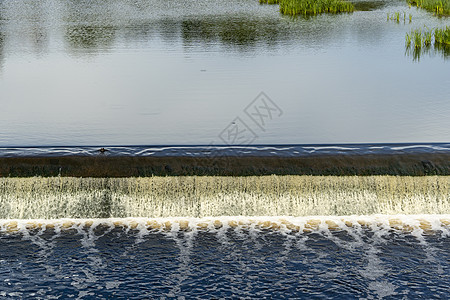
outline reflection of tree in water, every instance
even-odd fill
[[[121,29],[120,35],[124,42],[129,43],[133,43],[137,41],[147,41],[151,39],[158,34],[157,27],[154,22],[143,22],[138,25],[134,24],[135,25],[126,26]]]
[[[64,6],[65,34],[64,36],[68,50],[73,53],[91,53],[100,51],[103,52],[112,48],[115,40],[117,31],[120,26],[120,20],[116,20],[115,15],[121,11],[114,5],[114,1],[107,0],[101,1],[69,0],[64,2]]]
[[[2,26],[3,18],[2,13],[3,15],[2,9],[3,11],[3,7],[0,4],[0,71],[1,73],[4,61],[5,36],[3,27]]]
[[[5,38],[4,34],[1,30],[2,30],[0,26],[0,73],[1,72],[3,64],[4,58],[4,48]]]
[[[73,49],[106,49],[111,48],[115,38],[116,33],[116,29],[112,26],[103,26],[81,25],[74,26],[70,26],[66,28],[65,37],[69,45]]]
[[[352,3],[354,6],[356,11],[372,11],[383,8],[383,7],[387,5],[387,2],[383,0],[377,0],[373,1],[362,1],[352,2]]]
[[[225,46],[229,46],[237,48],[243,51],[254,48],[260,45],[274,46],[279,42],[288,39],[290,35],[288,31],[284,31],[277,20],[244,19],[246,18],[232,19],[220,19],[184,20],[181,25],[183,42],[187,45],[193,45],[197,43],[215,44],[219,43]]]
[[[163,19],[159,21],[158,22],[158,27],[159,35],[162,39],[165,42],[170,44],[175,42],[179,39],[180,33],[180,22],[176,20],[168,19]]]

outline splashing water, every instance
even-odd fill
[[[160,218],[63,219],[51,220],[4,220],[0,222],[0,262],[2,266],[0,276],[0,289],[3,296],[50,298],[55,295],[64,298],[159,297],[215,298],[226,297],[309,297],[346,298],[420,297],[447,297],[448,293],[450,246],[450,215],[375,215],[371,216],[262,217]]]
[[[322,176],[266,176],[244,177],[190,177],[111,178],[15,178],[0,178],[0,219],[9,219],[106,218],[111,217],[170,217],[245,216],[301,216],[324,215],[419,214],[445,214],[450,212],[450,176],[409,177],[405,176],[348,176],[344,177]]]
[[[157,297],[200,298],[287,298],[291,297],[346,298],[427,297],[448,298],[450,250],[450,179],[442,176],[414,177],[372,176],[365,177],[264,176],[260,177],[163,177],[141,178],[0,178],[0,296],[11,298],[153,298]]]

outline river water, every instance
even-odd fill
[[[450,247],[449,215],[422,216],[318,217],[311,221],[306,218],[253,218],[225,217],[213,219],[150,219],[62,220],[2,222],[0,237],[0,296],[16,298],[54,299],[58,298],[95,299],[125,298],[130,299],[156,298],[201,299],[253,298],[378,299],[448,298]]]
[[[177,145],[246,144],[434,143],[450,141],[450,70],[447,52],[435,51],[422,55],[418,62],[405,50],[405,34],[412,29],[442,27],[450,24],[449,18],[437,18],[424,11],[408,7],[405,1],[375,1],[356,6],[365,10],[347,14],[294,19],[280,15],[276,5],[260,5],[257,0],[184,0],[168,1],[89,0],[84,1],[30,0],[2,0],[0,6],[0,146],[137,145]],[[261,106],[260,92],[265,92],[266,104],[274,109],[273,115],[262,120],[253,114],[256,103]],[[237,140],[224,135],[231,125],[246,130],[249,135]],[[387,13],[406,12],[406,22],[387,21]]]
[[[405,34],[412,29],[450,26],[449,18],[437,18],[426,12],[408,7],[404,1],[361,2],[355,13],[294,19],[279,15],[277,6],[259,5],[258,0],[67,0],[0,0],[0,156],[98,155],[98,147],[109,146],[106,155],[201,156],[217,151],[232,155],[282,155],[339,154],[448,153],[450,137],[450,71],[447,51],[428,51],[419,58],[405,50]],[[0,297],[11,299],[66,299],[219,298],[416,299],[449,298],[450,240],[448,177],[346,177],[338,178],[314,177],[222,178],[73,179],[59,178],[1,179],[0,262]],[[411,13],[412,21],[386,21],[386,13]],[[201,188],[207,192],[199,198]]]
[[[261,176],[257,177],[189,177],[114,178],[2,178],[0,185],[0,295],[9,298],[53,299],[57,298],[98,299],[124,298],[131,299],[155,298],[224,299],[233,298],[382,299],[449,298],[450,252],[449,178],[445,176],[410,177],[402,176],[349,176],[345,177],[307,176]]]

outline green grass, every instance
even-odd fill
[[[406,46],[409,47],[414,43],[414,48],[418,49],[431,46],[433,40],[434,38],[434,45],[438,44],[440,46],[450,46],[450,27],[446,26],[445,28],[437,28],[433,30],[429,30],[421,31],[420,29],[412,30],[411,33],[406,33]]]
[[[450,46],[450,27],[448,26],[447,25],[445,29],[442,29],[436,28],[434,31],[435,44],[440,44],[444,46],[445,45]]]
[[[437,15],[442,16],[446,16],[450,15],[450,0],[407,0],[410,5],[414,5],[420,8],[422,8],[434,13]]]
[[[324,13],[330,13],[332,14],[348,12],[354,12],[354,7],[352,3],[342,0],[279,0],[280,10],[282,14],[294,16],[299,15],[307,15],[309,16],[314,15],[318,15]]]
[[[431,51],[442,54],[444,58],[450,57],[450,27],[448,26],[444,28],[437,28],[433,30],[428,29],[423,31],[419,29],[413,30],[409,33],[406,34],[405,41],[407,53],[413,56],[414,61],[419,61],[422,54],[431,53]]]
[[[318,15],[324,13],[329,13],[336,14],[334,13],[353,12],[355,7],[349,2],[341,0],[280,0],[280,12],[286,15]]]
[[[396,23],[400,23],[400,20],[403,20],[404,23],[406,23],[407,18],[406,12],[396,12],[392,13],[387,13],[387,21],[395,21]],[[410,13],[408,19],[409,19],[409,23],[413,22],[412,21],[412,16]]]

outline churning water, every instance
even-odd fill
[[[162,297],[167,298],[281,298],[353,298],[358,299],[401,298],[445,298],[449,296],[448,283],[450,279],[450,215],[394,216],[379,215],[363,217],[283,217],[226,217],[208,218],[128,219],[64,220],[14,220],[0,222],[0,296],[11,298],[63,299],[68,298],[106,299],[115,298],[137,299]]]
[[[223,147],[223,154],[300,156],[312,153],[351,153],[448,152],[450,135],[450,77],[448,53],[436,51],[423,56],[419,61],[405,54],[404,37],[413,28],[449,26],[448,20],[408,6],[403,0],[373,2],[370,9],[349,14],[295,19],[280,16],[276,6],[259,5],[258,0],[0,0],[0,156],[96,155],[98,147],[65,147],[71,145],[179,145],[240,144],[221,135],[228,126],[239,121],[254,133],[249,137],[261,144],[317,144],[302,146]],[[77,178],[0,178],[0,297],[42,299],[241,298],[450,298],[450,186],[448,177],[323,177],[276,176],[270,177],[183,177],[107,179]],[[202,156],[212,148],[208,147],[111,147],[106,155]],[[251,119],[246,108],[262,90],[281,110],[262,127]],[[386,13],[405,12],[412,14],[412,23],[386,22]],[[383,144],[343,145],[339,143],[415,143],[398,145]]]
[[[166,298],[337,298],[371,299],[388,298],[446,298],[450,295],[448,285],[450,278],[450,178],[443,176],[412,177],[374,176],[366,177],[263,176],[259,177],[163,177],[141,178],[1,178],[0,185],[0,295],[10,298],[62,299],[67,298],[102,299],[119,298],[136,299],[161,297]]]
[[[340,177],[326,176],[256,176],[250,177],[189,176],[185,177],[117,178],[104,179],[100,178],[0,178],[0,219],[46,219],[69,218],[151,217],[260,216],[367,215],[380,214],[445,214],[450,212],[450,176],[407,177],[385,176],[344,176]]]

